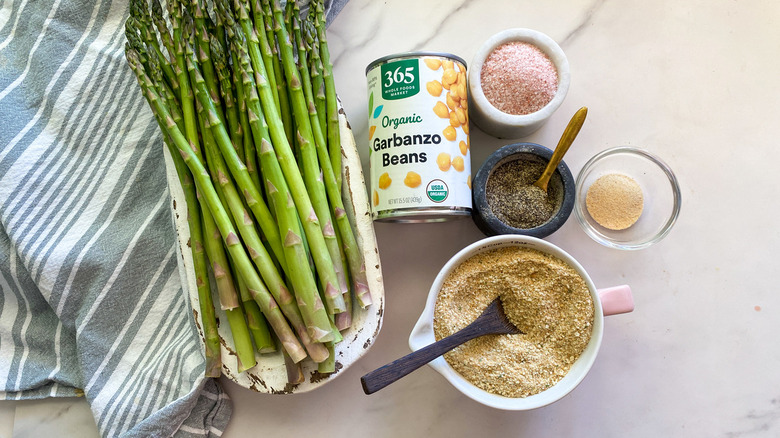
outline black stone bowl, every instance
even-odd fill
[[[486,194],[486,188],[487,182],[494,169],[507,162],[518,159],[537,160],[547,165],[554,151],[535,143],[516,143],[501,147],[489,156],[479,169],[475,177],[472,190],[473,204],[472,218],[477,226],[485,235],[490,236],[501,234],[517,234],[543,238],[548,236],[559,229],[566,221],[572,212],[575,201],[575,181],[567,165],[562,160],[551,177],[550,184],[562,184],[562,197],[561,204],[548,221],[539,226],[530,229],[516,228],[508,225],[495,216],[489,207]]]

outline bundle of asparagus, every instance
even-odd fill
[[[293,0],[283,6],[276,0],[168,0],[165,12],[159,0],[131,0],[130,15],[126,23],[126,57],[157,120],[185,195],[192,253],[200,304],[199,314],[205,338],[206,376],[221,375],[220,343],[210,282],[212,276],[220,307],[225,310],[233,338],[240,373],[256,365],[255,352],[266,353],[281,345],[292,384],[301,379],[300,362],[307,357],[317,363],[320,374],[335,371],[334,344],[342,340],[341,332],[351,326],[353,300],[363,309],[371,304],[364,261],[341,196],[341,151],[337,102],[326,38],[323,5],[313,1],[304,17]]]

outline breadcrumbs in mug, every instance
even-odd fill
[[[434,333],[437,341],[454,333],[473,322],[496,296],[501,298],[506,315],[523,333],[512,335],[487,335],[469,341],[445,354],[445,358],[453,369],[474,385],[488,392],[512,398],[526,397],[544,391],[562,379],[589,343],[594,323],[594,304],[585,280],[570,266],[558,258],[530,248],[510,246],[479,253],[468,259],[453,270],[445,280],[437,298],[434,313]]]

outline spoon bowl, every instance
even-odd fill
[[[514,324],[509,321],[504,312],[500,299],[497,298],[490,303],[479,317],[470,324],[457,332],[379,368],[361,377],[361,383],[366,394],[371,394],[396,381],[458,346],[474,338],[490,334],[520,334],[521,332]]]
[[[555,149],[551,158],[542,174],[534,184],[534,186],[538,187],[547,193],[547,188],[550,178],[577,136],[584,122],[588,112],[587,107],[582,107],[572,117],[564,131]]]

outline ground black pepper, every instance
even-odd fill
[[[523,229],[535,228],[547,222],[560,207],[562,199],[562,185],[559,179],[551,178],[547,193],[532,184],[541,176],[547,164],[540,160],[519,158],[502,164],[495,168],[488,178],[485,191],[488,204],[493,214],[500,220],[511,227]]]

